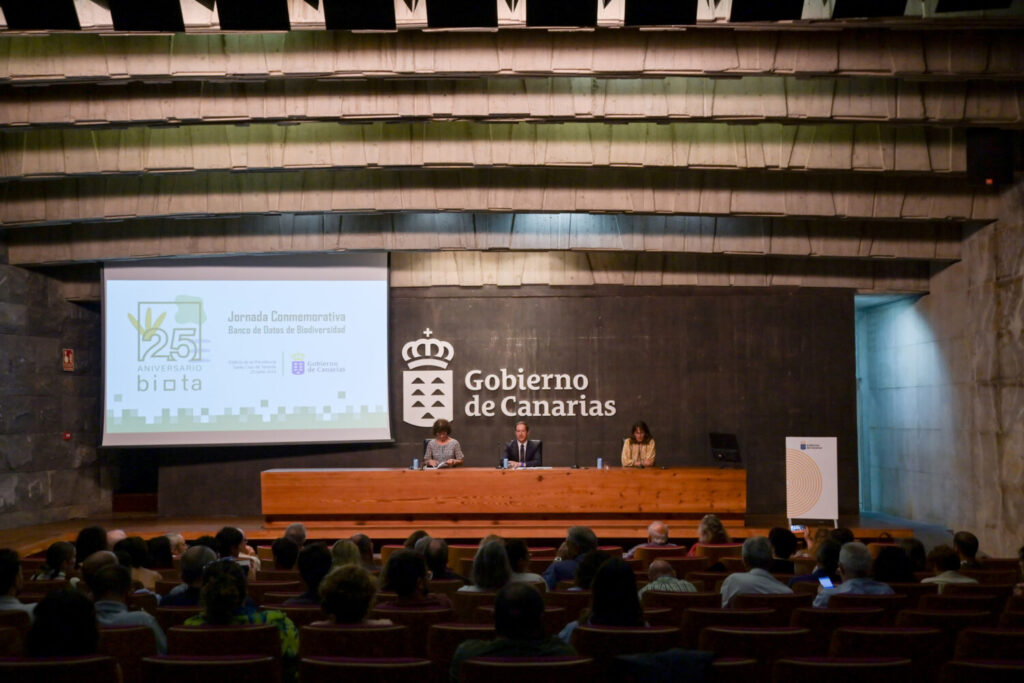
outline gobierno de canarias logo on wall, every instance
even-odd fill
[[[470,394],[462,413],[467,417],[492,417],[498,414],[508,417],[609,417],[616,414],[615,400],[598,400],[586,393],[591,383],[589,376],[582,373],[528,372],[523,368],[501,368],[489,373],[477,368],[466,371],[463,382]],[[451,343],[431,337],[435,333],[427,327],[423,338],[409,342],[402,348],[402,357],[408,369],[403,372],[403,421],[414,426],[429,427],[438,419],[454,420],[454,388],[453,371],[450,366],[455,354]]]

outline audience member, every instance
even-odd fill
[[[824,526],[809,528],[805,528],[803,532],[806,548],[798,550],[795,554],[796,557],[805,558],[817,558],[817,550],[821,543],[830,537],[831,528]]]
[[[379,566],[374,560],[372,540],[365,534],[361,533],[357,533],[352,536],[350,540],[354,542],[359,550],[363,568],[372,573],[379,570]]]
[[[797,539],[794,533],[788,529],[781,527],[775,527],[770,530],[768,538],[773,550],[773,560],[769,571],[774,574],[795,574],[795,565],[790,559],[796,550]]]
[[[571,559],[556,560],[545,569],[543,576],[549,590],[555,590],[559,581],[570,580],[574,578],[580,562],[586,554],[595,551],[598,546],[598,539],[590,528],[583,526],[574,526],[568,529],[565,542],[567,546],[567,553],[571,555]]]
[[[1018,550],[1018,558],[1019,576],[1024,577],[1024,545]],[[1018,583],[1014,586],[1013,593],[1016,596],[1024,596],[1024,581]]]
[[[215,537],[218,547],[218,553],[223,558],[231,558],[248,570],[259,571],[261,563],[255,553],[246,543],[244,532],[240,528],[226,526],[221,529]]]
[[[941,592],[945,584],[955,583],[962,584],[978,584],[977,580],[960,573],[962,559],[960,555],[953,547],[943,544],[932,549],[927,558],[928,563],[935,575],[922,579],[920,583],[939,584],[939,591]]]
[[[82,529],[78,534],[75,542],[76,550],[76,557],[79,563],[84,562],[89,556],[98,551],[109,549],[106,542],[107,532],[101,526],[91,526]]]
[[[411,550],[403,549],[391,553],[382,571],[383,579],[383,589],[395,592],[397,596],[394,601],[383,603],[379,607],[396,607],[451,608],[452,604],[447,595],[430,593],[426,564],[423,557]]]
[[[294,569],[300,549],[300,546],[291,539],[287,537],[283,537],[275,540],[271,546],[271,550],[274,561],[274,568],[280,570],[289,570]]]
[[[842,545],[855,541],[855,537],[852,531],[848,528],[843,527],[839,527],[830,531],[830,537],[838,541]]]
[[[622,556],[626,559],[632,559],[637,549],[642,548],[672,548],[679,547],[675,544],[669,542],[669,528],[664,522],[658,521],[653,521],[648,527],[647,543],[638,544],[632,548]]]
[[[143,611],[129,611],[127,605],[127,597],[132,591],[132,576],[129,568],[118,565],[108,565],[99,570],[92,579],[92,587],[95,603],[96,620],[102,625],[111,626],[145,626],[151,629],[154,633],[158,654],[166,654],[167,644],[165,634],[153,616]]]
[[[315,605],[320,604],[320,596],[319,589],[323,579],[332,571],[332,556],[325,543],[317,542],[305,546],[298,554],[297,565],[300,576],[306,588],[301,595],[286,599],[284,605]]]
[[[425,558],[427,549],[432,539],[428,534],[418,539],[412,548],[414,552]]]
[[[576,655],[575,650],[557,638],[545,636],[542,620],[544,612],[544,602],[539,592],[530,585],[523,583],[510,583],[498,592],[495,603],[495,629],[497,638],[491,641],[479,640],[468,640],[459,645],[452,659],[449,676],[453,683],[457,681],[462,663],[475,657],[501,657],[505,658],[567,656]]]
[[[622,627],[637,627],[646,625],[639,600],[635,575],[629,564],[623,558],[615,557],[604,562],[598,569],[593,582],[590,608],[581,613],[579,620],[571,622],[557,636],[565,643],[570,643],[573,633],[580,624]]]
[[[14,610],[26,612],[31,618],[37,606],[36,603],[22,603],[16,596],[23,586],[24,580],[22,575],[20,558],[16,550],[6,549],[0,549],[0,610]]]
[[[671,592],[695,592],[696,588],[692,583],[677,578],[676,572],[670,563],[662,559],[658,559],[651,562],[648,568],[648,584],[641,588],[638,593],[638,597],[642,599],[643,594],[648,591]]]
[[[331,572],[323,581],[320,586],[321,603],[324,611],[328,616],[328,620],[317,622],[313,625],[342,624],[391,625],[391,619],[365,619],[368,613],[377,591],[377,581],[364,569],[358,565],[345,565]]]
[[[722,607],[729,607],[734,597],[742,593],[775,594],[793,593],[793,590],[772,576],[769,570],[772,563],[772,547],[767,537],[751,537],[744,541],[741,552],[743,560],[748,572],[734,573],[726,577],[721,587]]]
[[[187,619],[185,625],[190,626],[244,624],[271,624],[277,629],[281,640],[282,658],[293,661],[298,655],[298,632],[294,624],[284,613],[274,610],[258,610],[246,604],[246,574],[243,567],[236,562],[222,559],[208,566],[204,572],[201,600],[203,611]]]
[[[150,561],[147,543],[140,537],[134,536],[123,539],[114,545],[113,549],[115,553],[125,552],[128,560],[127,564],[131,569],[132,581],[149,591],[154,591],[158,580],[162,580],[162,574],[148,568]]]
[[[818,582],[822,578],[827,578],[837,585],[841,580],[838,574],[838,566],[841,544],[826,534],[825,537],[816,544],[816,557],[817,563],[812,573],[793,577],[788,583],[792,587],[795,583],[806,582]]]
[[[288,525],[283,535],[283,537],[293,542],[301,549],[305,544],[307,537],[307,530],[303,523],[297,522]]]
[[[826,608],[832,595],[845,594],[858,594],[881,595],[893,594],[893,589],[886,584],[868,578],[871,571],[872,558],[867,546],[859,542],[850,542],[843,545],[840,552],[838,571],[843,582],[831,589],[821,589],[813,602],[813,607]]]
[[[960,531],[954,534],[953,541],[953,546],[957,553],[960,559],[960,567],[967,569],[979,569],[981,565],[977,558],[979,546],[979,542],[976,536],[970,532]]]
[[[509,582],[511,575],[511,569],[503,541],[497,540],[491,540],[480,547],[475,555],[472,567],[472,585],[463,586],[457,590],[460,592],[496,592]]]
[[[112,551],[106,550],[102,550],[93,553],[83,561],[81,566],[82,578],[84,582],[89,589],[90,593],[94,595],[93,584],[92,586],[93,578],[98,571],[107,566],[120,564],[118,558]]]
[[[417,541],[420,539],[429,535],[425,530],[416,530],[408,536],[404,543],[404,548],[406,549],[413,550]]]
[[[166,535],[162,535],[151,538],[146,541],[150,564],[148,566],[154,569],[173,569],[173,558],[170,540]]]
[[[127,533],[122,529],[115,529],[107,532],[106,541],[106,547],[109,549],[113,549],[115,545],[127,538]]]
[[[697,556],[698,552],[698,547],[702,545],[717,545],[728,544],[732,542],[731,538],[719,518],[713,514],[708,514],[703,517],[700,522],[698,528],[698,537],[697,542],[692,546],[687,554],[689,556]]]
[[[906,555],[908,559],[912,572],[924,572],[927,568],[927,554],[923,543],[919,540],[915,538],[906,538],[899,541],[899,545]]]
[[[183,534],[173,532],[166,534],[171,549],[172,557],[180,557],[188,548]]]
[[[72,657],[96,654],[98,649],[99,634],[96,613],[92,602],[83,594],[74,590],[60,590],[49,593],[35,608],[35,618],[26,640],[26,654],[30,657]]]
[[[882,547],[873,563],[871,576],[874,580],[886,583],[913,583],[917,581],[909,559],[902,549],[897,546]]]
[[[447,564],[449,556],[449,546],[445,540],[437,538],[431,538],[428,542],[423,555],[428,568],[431,573],[431,578],[435,580],[460,580],[464,582],[468,582],[466,578],[450,569]]]
[[[342,566],[351,565],[361,565],[361,558],[357,546],[350,540],[346,539],[342,539],[335,542],[331,548],[332,564],[332,568],[336,569]]]
[[[48,547],[45,556],[45,562],[36,573],[32,575],[31,580],[45,580],[68,579],[70,584],[75,587],[79,578],[71,575],[76,565],[76,550],[74,545],[68,542],[58,541]]]
[[[537,573],[529,571],[529,563],[531,556],[529,549],[525,541],[514,539],[506,541],[505,547],[512,573],[509,581],[517,582],[536,583],[544,583],[543,577]]]
[[[161,601],[161,606],[194,606],[199,605],[204,567],[217,560],[217,555],[211,548],[200,545],[196,545],[187,549],[180,557],[180,574],[182,583],[171,590]]]
[[[199,537],[192,542],[192,546],[199,545],[209,547],[220,556],[220,545],[215,537],[207,534]]]
[[[573,580],[573,586],[568,589],[570,591],[589,591],[592,587],[593,581],[600,566],[613,557],[605,551],[596,550],[586,554],[580,562]]]

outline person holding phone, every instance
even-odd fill
[[[432,426],[433,438],[427,443],[424,455],[424,466],[429,467],[455,467],[463,464],[464,456],[459,442],[450,436],[452,431],[450,421],[443,419],[437,419]]]
[[[823,579],[827,579],[831,584],[838,584],[841,580],[838,574],[839,555],[842,544],[833,539],[826,539],[817,544],[816,557],[817,562],[814,571],[810,574],[795,576],[788,582],[791,587],[796,583],[807,582],[819,582]]]
[[[813,603],[813,608],[826,608],[832,595],[845,594],[889,595],[894,593],[893,589],[887,584],[879,582],[869,578],[872,562],[871,554],[866,545],[859,542],[850,542],[843,545],[840,551],[839,557],[838,572],[843,582],[832,588],[821,588]]]

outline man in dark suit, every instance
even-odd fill
[[[507,458],[509,468],[530,467],[537,467],[542,466],[542,442],[538,440],[532,440],[528,439],[529,431],[528,425],[523,421],[518,421],[515,426],[515,438],[506,444],[503,457]]]

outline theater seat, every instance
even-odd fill
[[[24,642],[21,630],[13,626],[0,626],[0,657],[19,657],[23,655],[24,651]]]
[[[493,606],[496,600],[497,592],[459,592],[454,595],[452,600],[456,616],[459,621],[466,622],[475,622],[483,620],[481,616],[477,611],[477,608],[483,606]]]
[[[903,627],[883,626],[881,627],[840,627],[834,631],[828,654],[831,657],[858,657],[868,654],[872,656],[910,658],[924,680],[932,680],[937,670],[937,665],[949,657],[950,652],[944,649],[947,640],[945,635],[940,629],[923,627]]]
[[[174,626],[167,632],[168,652],[175,655],[209,656],[232,655],[253,655],[270,656],[279,661],[281,656],[281,639],[277,628],[269,624],[212,626]]]
[[[201,612],[202,608],[198,606],[192,606],[188,607],[158,607],[155,612],[155,616],[162,629],[166,632],[173,626],[181,626],[189,618]]]
[[[632,654],[665,650],[678,646],[680,635],[680,629],[675,627],[620,627],[581,625],[572,633],[572,645],[580,655],[594,658],[598,660],[606,659],[623,654]]]
[[[428,680],[432,669],[432,663],[427,659],[410,657],[400,658],[359,658],[337,657],[315,657],[301,659],[299,666],[299,680],[303,683],[400,683],[423,683]]]
[[[906,658],[883,658],[879,657],[845,658],[802,657],[777,659],[773,669],[773,680],[777,683],[820,683],[824,681],[871,681],[871,683],[903,683],[914,678],[914,670],[911,660]]]
[[[340,656],[347,657],[407,657],[410,652],[409,631],[406,626],[398,625],[382,626],[358,624],[334,624],[330,625],[305,626],[300,629],[299,648],[299,658]]]
[[[721,594],[711,592],[678,592],[656,591],[644,591],[642,598],[642,603],[645,608],[668,608],[672,610],[677,623],[681,622],[683,612],[690,607],[718,608],[721,604]]]
[[[967,628],[960,632],[957,638],[953,658],[957,660],[972,660],[989,659],[998,660],[1019,659],[1024,660],[1024,630],[1018,629],[983,628]]]
[[[814,596],[809,594],[765,594],[743,593],[735,596],[731,603],[731,608],[744,609],[769,608],[776,611],[773,625],[788,626],[793,612],[797,608],[805,607],[809,608],[813,605]]]
[[[497,658],[485,657],[467,660],[460,666],[458,682],[463,683],[564,683],[570,681],[586,681],[594,675],[595,664],[593,659],[585,657],[566,657],[527,658]]]
[[[146,683],[224,683],[228,682],[249,683],[280,683],[280,665],[269,656],[228,655],[224,656],[202,656],[169,655],[165,656],[143,658],[141,664],[143,676]]]
[[[414,657],[425,657],[427,636],[431,625],[440,623],[451,622],[455,620],[454,611],[448,608],[430,608],[374,607],[371,611],[371,618],[386,618],[391,620],[393,624],[406,626],[409,632],[410,651]]]
[[[1024,659],[1014,660],[956,660],[948,662],[942,667],[940,683],[1020,683],[1024,678]]]
[[[878,626],[885,612],[880,608],[798,608],[792,612],[790,626],[809,629],[807,653],[823,656],[827,655],[833,634],[839,627]]]
[[[562,607],[565,611],[565,615],[566,623],[577,620],[581,611],[585,608],[589,606],[592,596],[590,591],[570,591],[559,590],[555,591],[549,591],[543,594],[545,605],[549,607]]]
[[[0,660],[0,679],[6,683],[108,683],[119,680],[119,669],[114,659],[108,656],[97,655],[78,657],[56,657],[33,659]]]
[[[684,611],[681,624],[681,646],[685,648],[697,648],[699,640],[699,635],[704,628],[715,626],[764,627],[770,625],[775,619],[775,610],[766,608],[750,609],[718,608],[689,608]]]
[[[435,665],[439,682],[448,680],[448,670],[454,654],[459,645],[465,641],[474,639],[485,640],[494,640],[496,636],[495,629],[492,625],[484,624],[470,624],[453,623],[449,624],[435,624],[430,627],[427,640],[427,656]]]
[[[147,626],[108,626],[100,625],[99,630],[99,641],[98,654],[114,657],[120,666],[124,683],[142,683],[143,679],[141,660],[145,657],[153,657],[157,655],[157,647],[154,631]]]
[[[759,661],[759,680],[770,680],[773,665],[777,659],[798,656],[804,652],[804,644],[809,633],[808,629],[787,627],[748,628],[728,627],[708,627],[701,631],[698,643],[699,649],[714,652],[717,656],[738,657],[753,657]]]

